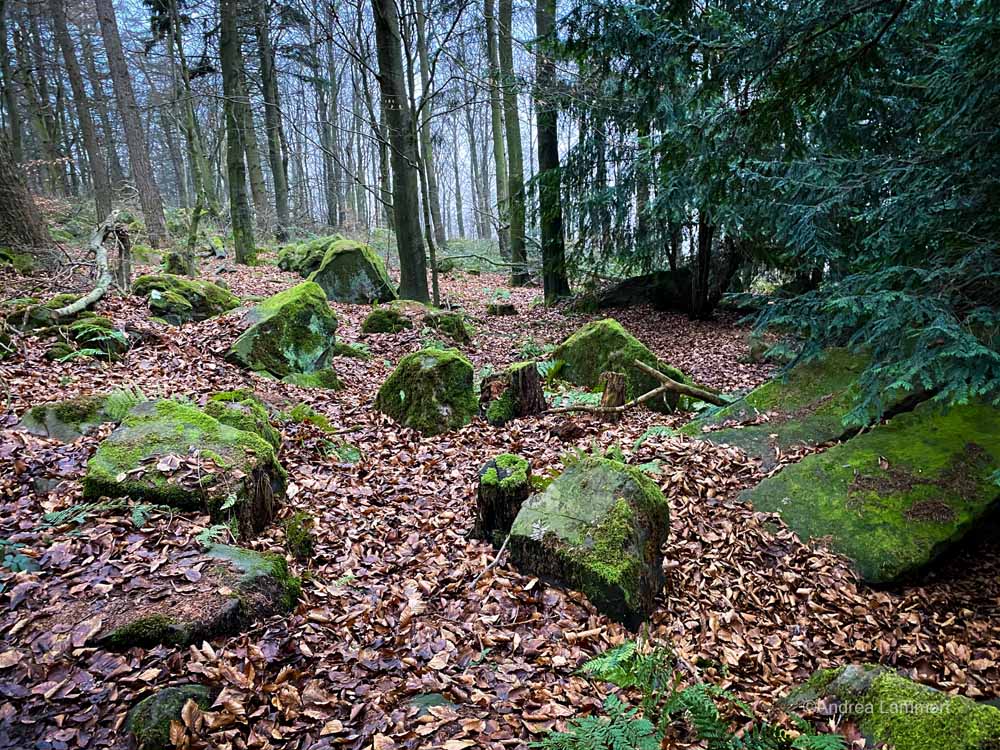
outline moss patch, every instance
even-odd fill
[[[458,343],[468,343],[471,339],[471,334],[468,328],[463,314],[456,312],[451,312],[433,309],[429,309],[423,319],[424,324],[433,329],[445,334]]]
[[[140,276],[133,284],[133,291],[136,295],[147,297],[151,312],[172,324],[177,325],[187,322],[204,320],[235,308],[239,305],[239,300],[229,291],[211,282],[186,278],[182,276],[169,274]]]
[[[456,350],[427,348],[404,357],[379,390],[375,403],[375,408],[401,423],[428,435],[433,435],[458,428],[470,422],[479,410],[473,383],[474,374],[472,364]]]
[[[382,260],[370,246],[353,240],[339,239],[328,244],[321,265],[307,277],[321,286],[330,299],[341,302],[358,303],[387,302],[396,299],[397,295]]]
[[[362,323],[361,332],[366,334],[383,333],[397,333],[403,330],[412,328],[413,324],[408,317],[401,312],[391,307],[375,307]]]
[[[233,344],[226,356],[227,360],[252,370],[265,371],[280,378],[293,373],[312,373],[327,366],[335,344],[335,334],[338,323],[322,289],[313,282],[305,282],[266,299],[247,314],[250,326]]]
[[[84,495],[88,498],[129,496],[135,499],[191,510],[207,511],[217,523],[235,523],[241,535],[249,536],[263,529],[273,516],[284,492],[286,478],[270,444],[257,435],[224,424],[198,409],[167,400],[142,402],[131,410],[122,423],[100,446],[89,462],[84,482]],[[179,464],[191,456],[198,465],[197,470]],[[162,459],[168,459],[163,469],[159,465]],[[179,466],[172,467],[175,458]]]
[[[609,318],[587,324],[563,341],[552,353],[552,359],[563,363],[560,369],[560,377],[574,384],[591,388],[597,387],[601,373],[608,371],[623,372],[626,379],[626,396],[629,400],[642,395],[659,386],[660,382],[634,365],[636,360],[656,369],[679,382],[690,383],[689,379],[680,371],[662,362],[641,342],[625,330],[623,326],[615,320]],[[679,399],[678,394],[668,393],[663,396],[646,402],[648,408],[658,411],[669,412],[678,407]]]
[[[525,501],[511,529],[511,558],[523,571],[543,576],[583,592],[600,611],[632,628],[637,627],[653,609],[656,597],[663,583],[661,547],[669,531],[669,509],[665,498],[657,486],[639,470],[610,459],[587,457],[571,465],[541,493]]]
[[[282,382],[306,388],[317,388],[338,391],[343,389],[344,385],[331,367],[314,372],[308,373],[292,373],[282,378]]]
[[[259,400],[242,390],[224,392],[211,396],[204,409],[205,413],[226,425],[255,434],[264,439],[277,451],[281,445],[281,434],[271,424],[266,410]]]
[[[172,721],[181,722],[181,712],[184,706],[189,700],[193,700],[203,711],[211,707],[212,699],[210,690],[206,687],[198,685],[184,685],[159,689],[156,693],[142,700],[129,712],[125,727],[134,737],[138,746],[150,750],[172,750],[174,743],[170,741],[170,725]]]
[[[32,407],[22,418],[20,426],[31,434],[52,438],[64,442],[71,442],[84,435],[89,433],[105,422],[114,421],[105,412],[105,395],[92,395]]]
[[[929,402],[840,445],[788,467],[743,495],[759,511],[780,513],[785,522],[803,538],[828,538],[831,548],[850,558],[863,577],[871,583],[882,584],[903,580],[923,570],[996,508],[1000,492],[990,477],[1000,466],[1000,410],[989,406],[966,405],[944,412]]]
[[[283,525],[285,533],[285,548],[296,560],[308,560],[313,556],[315,544],[313,530],[315,523],[313,518],[307,512],[297,512],[287,519]]]

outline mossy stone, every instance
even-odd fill
[[[261,619],[294,608],[301,592],[301,582],[290,574],[286,560],[282,555],[257,551],[228,545],[212,544],[202,552],[202,576],[210,579],[215,595],[193,607],[178,605],[171,609],[169,614],[159,613],[146,614],[140,606],[129,610],[125,621],[108,631],[98,635],[97,640],[104,647],[119,650],[137,647],[149,648],[159,644],[181,646],[224,635],[231,635]],[[174,593],[164,593],[168,600]]]
[[[374,308],[363,321],[360,331],[365,334],[384,333],[396,333],[413,327],[412,321],[400,311],[390,306],[380,306]]]
[[[234,395],[243,395],[239,392],[230,392],[218,393],[210,397],[204,409],[205,413],[222,423],[238,429],[256,434],[265,440],[277,451],[281,445],[281,434],[271,424],[267,412],[262,403],[252,396],[240,399],[234,397]]]
[[[626,396],[629,401],[658,387],[661,382],[634,365],[634,361],[638,360],[679,382],[690,383],[689,378],[676,368],[661,362],[643,343],[629,333],[618,321],[608,318],[586,324],[563,341],[552,353],[552,359],[563,363],[559,371],[559,376],[571,383],[590,388],[597,387],[602,372],[609,371],[624,373],[626,381]],[[654,411],[669,412],[678,407],[679,395],[667,391],[663,396],[646,401],[645,405]]]
[[[12,268],[17,274],[26,275],[32,273],[34,264],[32,256],[26,253],[17,253],[12,248],[4,247],[0,249],[0,267],[6,266]]]
[[[343,389],[344,385],[332,368],[325,368],[325,369],[309,373],[292,373],[282,378],[282,382],[293,385],[306,388],[317,388],[338,391]]]
[[[148,298],[150,310],[159,317],[174,325],[207,319],[236,308],[239,304],[239,299],[226,289],[208,281],[192,279],[172,274],[142,275],[133,283],[133,291],[136,295]]]
[[[168,400],[142,402],[131,409],[119,427],[102,442],[89,462],[84,481],[84,496],[88,498],[127,496],[139,500],[209,513],[216,523],[233,523],[241,537],[249,537],[260,531],[270,522],[284,494],[286,474],[278,463],[272,445],[257,435],[222,423],[199,409]],[[185,459],[194,453],[216,465],[205,465],[198,473],[176,476],[172,469],[159,469],[157,463],[169,456]]]
[[[652,612],[663,581],[661,548],[669,534],[669,507],[659,487],[638,469],[607,458],[587,457],[573,463],[541,493],[528,498],[522,505],[511,529],[510,549],[511,559],[524,573],[540,576],[584,593],[599,611],[635,630]]]
[[[393,372],[378,391],[374,407],[400,423],[428,435],[433,435],[459,428],[469,423],[477,413],[478,406],[474,388],[474,372],[471,362],[455,349],[425,348],[402,358]]]
[[[248,329],[233,343],[226,356],[227,360],[252,370],[268,372],[279,378],[294,373],[308,373],[323,369],[328,365],[335,343],[335,335],[338,322],[323,291],[317,284],[307,281],[266,299],[247,313]]]
[[[429,308],[424,316],[423,321],[428,327],[443,333],[458,343],[468,343],[471,339],[471,334],[466,323],[465,316],[461,313]]]
[[[512,303],[496,302],[494,303],[489,303],[486,309],[487,315],[494,316],[511,316],[517,314],[517,309]]]
[[[774,379],[758,387],[742,398],[680,428],[682,433],[718,444],[735,445],[762,462],[764,469],[774,468],[780,455],[797,447],[817,445],[839,439],[851,431],[842,421],[852,408],[857,389],[857,379],[870,361],[866,356],[851,353],[845,349],[830,349],[819,359],[795,367],[786,376]],[[766,422],[753,423],[764,414],[770,415]],[[895,404],[902,394],[889,402]]]
[[[935,403],[926,403],[822,453],[810,455],[743,494],[759,512],[779,512],[786,524],[803,539],[826,539],[833,550],[847,556],[865,580],[873,584],[887,584],[905,580],[924,570],[999,507],[1000,490],[991,478],[1000,467],[1000,410],[986,405],[956,406],[945,412]]]
[[[296,560],[308,560],[313,556],[315,544],[313,529],[315,525],[314,519],[308,513],[300,511],[289,517],[283,524],[285,535],[285,548]]]
[[[285,246],[279,250],[277,258],[277,266],[283,270],[295,272],[306,278],[317,270],[322,264],[328,249],[335,243],[344,239],[341,235],[335,235],[315,238],[304,242]]]
[[[31,434],[54,439],[65,443],[72,442],[82,436],[92,432],[103,423],[113,421],[105,411],[106,396],[101,395],[89,395],[58,402],[47,403],[33,407],[26,412],[18,426]]]
[[[129,712],[125,726],[126,730],[132,734],[139,748],[146,750],[173,750],[174,744],[170,739],[170,726],[172,721],[181,722],[181,711],[189,700],[193,700],[202,710],[206,710],[212,705],[212,694],[208,688],[200,685],[183,685],[162,688],[138,703]]]
[[[820,670],[801,688],[797,689],[785,702],[793,707],[823,699],[837,701],[847,717],[855,720],[862,733],[877,745],[902,750],[985,750],[1000,747],[1000,709],[975,702],[963,696],[952,696],[904,677],[892,670],[879,665],[852,665],[845,667]]]
[[[397,298],[397,294],[392,284],[382,260],[374,250],[366,244],[351,240],[342,239],[333,242],[328,246],[321,264],[308,278],[320,285],[330,300],[358,304],[387,302]]]

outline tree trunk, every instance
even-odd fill
[[[426,179],[430,213],[432,218],[434,243],[439,247],[444,247],[447,238],[442,218],[441,203],[433,149],[431,127],[431,118],[434,107],[434,102],[426,33],[426,21],[423,0],[415,0],[417,43],[421,84],[420,115],[420,144]]]
[[[87,73],[87,79],[94,94],[93,106],[99,120],[102,134],[102,144],[109,169],[111,183],[113,190],[121,190],[126,183],[125,171],[118,152],[108,105],[109,98],[104,89],[102,76],[98,73],[94,59],[93,47],[88,33],[82,31],[81,36],[82,57]]]
[[[7,118],[9,146],[12,158],[19,164],[23,161],[20,114],[15,87],[17,83],[11,67],[7,36],[6,14],[7,0],[0,0],[0,75],[2,79],[4,101]]]
[[[253,6],[255,10],[254,23],[260,59],[260,73],[262,82],[264,102],[264,116],[269,158],[275,196],[276,224],[276,238],[280,241],[284,241],[288,238],[287,230],[290,223],[287,152],[284,147],[278,86],[274,52],[271,44],[267,13],[267,4],[263,2],[254,2]]]
[[[561,178],[558,148],[558,117],[556,105],[547,98],[556,81],[555,66],[546,49],[539,47],[536,51],[536,109],[539,171],[539,219],[542,254],[544,299],[548,305],[570,294],[566,272],[561,193]],[[553,33],[555,10],[555,0],[536,0],[536,35],[542,40]]]
[[[452,144],[453,151],[452,156],[455,202],[458,236],[464,238],[465,236],[464,212],[461,181],[459,167],[459,146],[458,139],[457,118],[452,118]]]
[[[250,103],[249,89],[245,69],[245,63],[242,53],[238,56],[240,93],[239,102],[241,129],[244,145],[246,163],[253,202],[255,218],[259,226],[264,226],[267,216],[267,195],[253,113]]]
[[[513,68],[512,35],[512,0],[499,0],[499,60],[500,72],[503,79],[503,105],[508,157],[509,238],[512,268],[511,283],[515,286],[523,286],[528,280],[525,234],[525,196],[523,170],[523,155],[518,108],[518,90]]]
[[[100,25],[119,111],[123,121],[133,180],[137,189],[145,220],[150,244],[157,248],[165,246],[168,239],[161,195],[155,179],[149,156],[149,152],[122,46],[112,0],[95,0]]]
[[[239,78],[241,49],[237,25],[238,0],[220,0],[220,54],[222,65],[223,88],[226,129],[226,161],[229,186],[230,209],[236,263],[250,263],[255,254],[253,223],[247,192],[247,180],[244,160],[245,146],[242,128],[244,122],[242,97],[243,93]]]
[[[30,253],[43,267],[52,267],[56,265],[55,257],[52,251],[53,243],[43,219],[23,180],[23,172],[19,165],[12,159],[6,137],[0,135],[0,246],[9,247],[17,251]]]
[[[394,0],[371,0],[374,17],[379,69],[378,78],[382,95],[382,105],[389,133],[393,182],[393,210],[401,277],[399,293],[401,297],[426,302],[429,298],[426,274],[426,264],[419,217],[418,169],[419,159],[412,111],[408,101],[401,47],[400,25]]]
[[[710,221],[707,211],[699,208],[699,217],[697,247],[692,280],[692,303],[690,317],[694,319],[707,319],[712,313],[709,297],[710,293],[709,285],[712,259],[712,246],[715,230]]]
[[[509,244],[507,187],[508,173],[506,151],[504,140],[505,134],[501,96],[496,17],[494,12],[495,0],[485,0],[484,14],[486,23],[486,35],[489,77],[490,109],[493,156],[495,170],[497,217],[497,229],[500,257],[505,260],[510,258]]]
[[[108,217],[112,210],[112,196],[110,180],[105,159],[99,143],[87,96],[82,74],[68,29],[63,0],[49,0],[49,6],[52,18],[54,34],[61,51],[72,90],[78,118],[91,171],[98,220]]]

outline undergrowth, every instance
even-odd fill
[[[652,750],[666,746],[667,732],[680,723],[710,750],[844,750],[846,744],[841,736],[814,734],[804,720],[797,719],[799,733],[793,733],[755,717],[750,707],[723,689],[701,682],[683,688],[671,653],[661,647],[647,647],[636,641],[627,642],[585,663],[580,670],[586,675],[624,689],[639,691],[641,698],[638,708],[629,708],[614,693],[605,699],[603,715],[585,717],[571,721],[565,732],[554,732],[532,746],[549,750]],[[725,718],[735,712],[737,719]]]

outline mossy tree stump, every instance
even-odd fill
[[[524,458],[511,454],[503,454],[485,463],[479,473],[479,484],[475,519],[472,537],[492,542],[495,546],[499,547],[509,532],[522,504],[531,495],[530,465]]]
[[[535,362],[530,361],[512,364],[505,372],[492,375],[486,378],[481,385],[480,407],[490,424],[499,427],[515,418],[539,414],[545,411],[546,405],[540,377]]]
[[[626,383],[624,374],[610,371],[606,371],[599,377],[599,386],[602,390],[601,408],[611,408],[623,406],[626,402]],[[601,415],[607,421],[616,422],[620,420],[621,412],[605,412]]]

